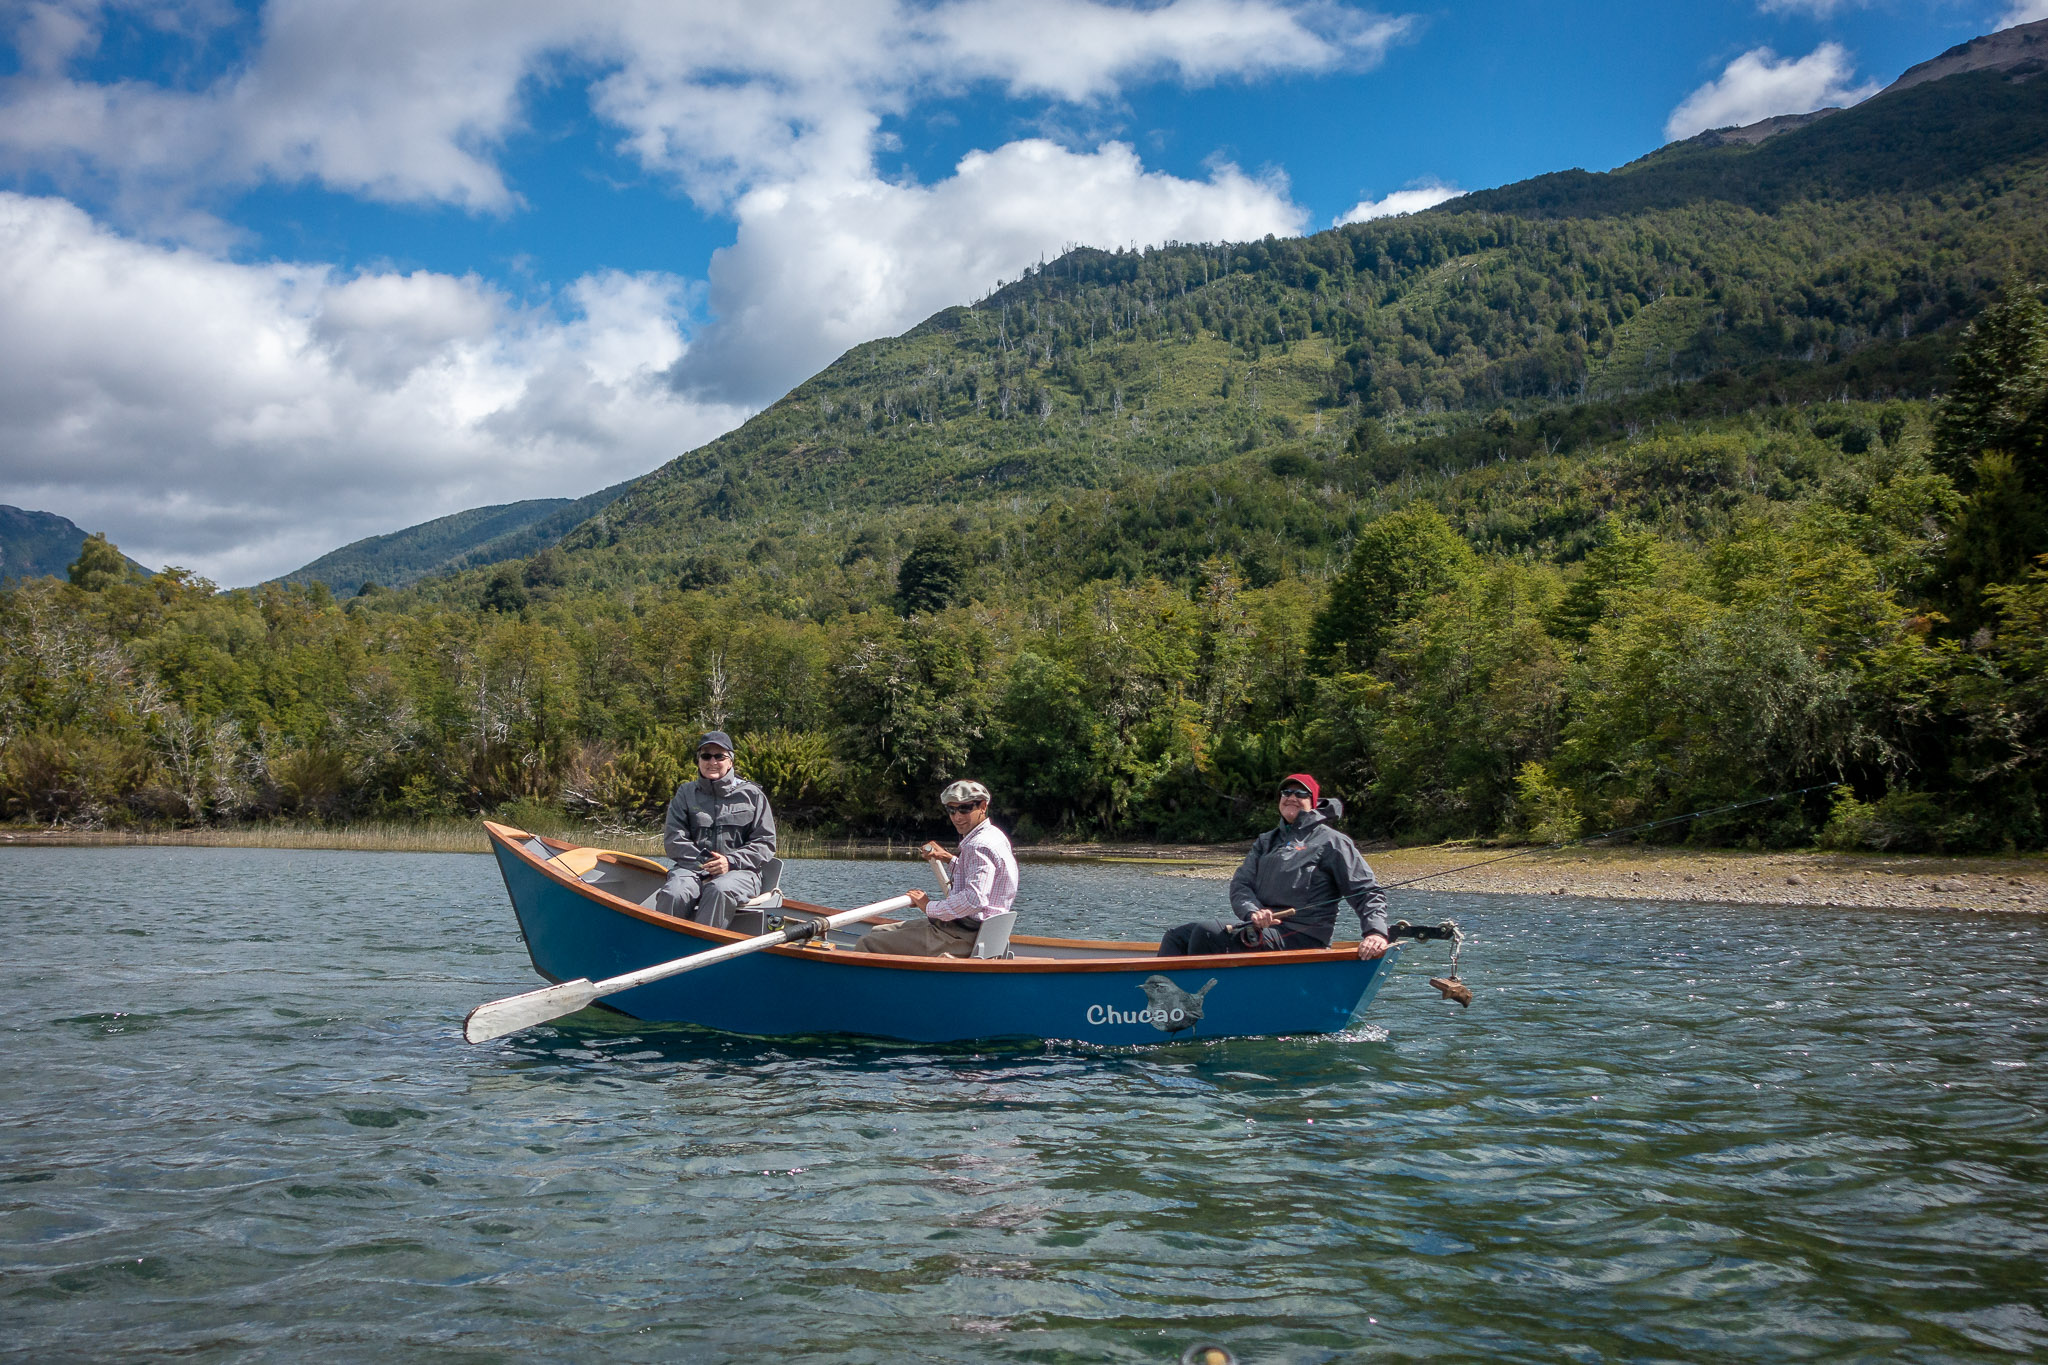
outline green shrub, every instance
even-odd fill
[[[1583,816],[1578,812],[1572,792],[1556,783],[1549,771],[1543,764],[1532,761],[1523,764],[1516,776],[1517,812],[1523,831],[1531,841],[1544,844],[1567,843],[1579,837],[1583,829]]]
[[[1878,831],[1879,821],[1876,806],[1857,799],[1848,787],[1842,787],[1836,794],[1828,821],[1819,834],[1816,842],[1823,848],[1838,851],[1848,851],[1877,847],[1873,840]]]
[[[736,768],[766,791],[779,820],[815,820],[833,789],[836,772],[830,736],[822,732],[779,729],[736,737]]]

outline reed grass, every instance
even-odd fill
[[[442,853],[487,853],[488,842],[480,822],[448,820],[343,823],[287,822],[156,830],[89,830],[34,827],[0,828],[0,846],[176,846]],[[661,831],[599,827],[568,819],[534,820],[530,818],[513,823],[529,832],[578,844],[654,857],[663,852]],[[784,828],[777,839],[781,856],[792,858],[902,858],[911,856],[915,843],[833,839]]]
[[[17,829],[0,831],[0,846],[11,844],[102,846],[178,846],[448,853],[483,853],[488,848],[481,825],[455,822],[368,822],[344,824],[286,823],[158,830]]]

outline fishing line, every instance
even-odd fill
[[[1381,890],[1388,890],[1495,863],[1667,826],[1832,789],[1844,785],[1838,781],[1698,811],[1687,814],[1615,829],[1599,834],[1527,848],[1503,855],[1441,870],[1391,883],[1381,883]]]

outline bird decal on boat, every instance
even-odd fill
[[[1203,1016],[1203,998],[1217,983],[1216,978],[1211,978],[1197,992],[1189,993],[1163,975],[1155,974],[1146,978],[1139,987],[1148,996],[1150,1021],[1162,1033],[1174,1033],[1193,1028]]]

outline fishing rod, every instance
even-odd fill
[[[1440,870],[1400,881],[1381,884],[1381,890],[1388,890],[1499,862],[1654,829],[1828,790],[1843,786],[1839,781],[1697,811],[1687,814],[1619,828],[1602,833],[1523,849],[1512,853]]]

